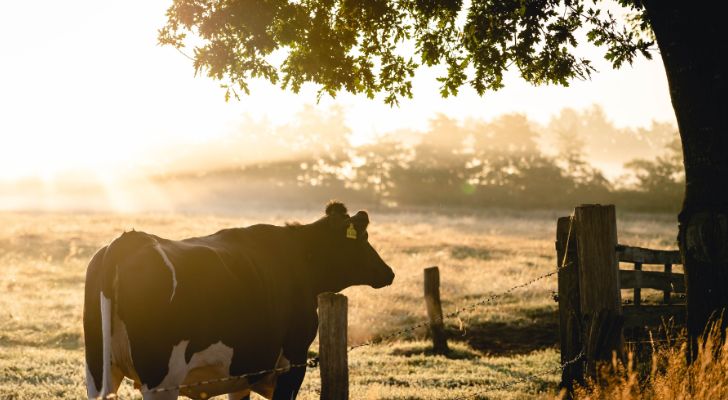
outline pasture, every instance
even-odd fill
[[[238,217],[202,215],[140,214],[0,213],[0,400],[49,398],[78,399],[85,396],[81,310],[86,265],[95,250],[131,228],[175,239],[212,233],[222,228],[263,222],[278,224],[295,220],[308,223],[322,215],[323,205],[319,209],[242,211]],[[357,344],[425,320],[421,269],[435,265],[440,266],[443,307],[445,313],[539,276],[555,269],[554,239],[557,216],[567,215],[569,211],[533,211],[487,210],[470,213],[442,210],[413,212],[371,211],[370,241],[398,275],[393,285],[377,291],[367,287],[350,288],[344,292],[349,298],[349,344]],[[556,396],[559,373],[557,306],[552,297],[557,285],[555,275],[513,292],[447,323],[452,352],[448,357],[429,355],[430,344],[423,329],[384,343],[357,349],[349,354],[351,399],[460,399],[465,397],[506,399],[539,398]],[[660,249],[675,248],[676,226],[674,215],[640,214],[618,214],[619,240],[632,245]],[[319,383],[317,370],[309,370],[299,399],[317,399]],[[141,397],[126,381],[119,395],[125,399]],[[513,382],[519,382],[502,390],[492,387]]]

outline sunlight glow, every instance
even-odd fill
[[[68,3],[45,0],[37,2],[11,2],[4,5],[5,21],[0,27],[4,50],[14,61],[0,65],[0,109],[4,110],[0,123],[0,181],[34,177],[49,182],[65,174],[97,172],[107,188],[119,176],[161,172],[165,169],[175,145],[212,143],[237,130],[246,121],[268,121],[275,125],[290,123],[307,105],[315,102],[315,87],[305,86],[300,95],[282,91],[264,82],[252,82],[252,95],[225,104],[219,84],[205,77],[194,77],[190,61],[173,49],[156,45],[157,30],[164,22],[164,13],[172,0],[135,0],[127,2],[98,2],[83,0]],[[601,58],[602,50],[586,48],[586,52],[601,72],[590,81],[573,83],[571,87],[531,87],[513,74],[507,76],[506,89],[480,98],[466,87],[457,98],[441,99],[438,92],[436,68],[422,70],[414,87],[415,99],[402,101],[400,108],[390,108],[380,101],[342,93],[336,99],[326,98],[312,108],[322,112],[334,106],[343,107],[352,142],[358,145],[374,140],[378,134],[399,130],[422,130],[438,112],[460,120],[471,118],[489,119],[506,112],[523,112],[537,122],[545,123],[563,107],[583,108],[599,102],[617,125],[647,126],[653,120],[674,121],[662,64],[658,59],[652,61],[640,60],[633,66],[614,72]],[[261,157],[259,148],[241,149],[236,158]]]

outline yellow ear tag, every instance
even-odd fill
[[[346,236],[349,239],[357,239],[357,234],[356,230],[353,225],[353,224],[350,223],[348,229],[347,227]]]

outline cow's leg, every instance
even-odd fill
[[[111,386],[108,391],[104,396],[111,398],[115,398],[117,392],[123,380],[124,376],[121,370],[117,366],[112,365],[111,372]],[[90,372],[87,367],[87,393],[89,399],[98,399],[103,395],[98,391],[96,390],[94,382]]]
[[[228,400],[250,400],[250,390],[244,390],[237,392],[228,394]]]
[[[304,379],[306,371],[306,366],[298,367],[292,368],[287,372],[279,376],[278,376],[273,396],[273,400],[295,400],[297,396]]]
[[[116,395],[120,386],[124,378],[124,375],[122,371],[116,366],[112,364],[111,373],[112,371],[112,381],[111,392],[110,394]]]
[[[286,338],[283,347],[283,354],[289,360],[291,365],[304,365],[297,367],[293,367],[287,372],[278,376],[273,396],[273,400],[295,400],[305,377],[308,349],[316,336],[318,325],[318,317],[315,299],[309,304],[303,304],[301,312],[297,313],[298,319],[293,321],[289,329],[290,332],[296,332]]]

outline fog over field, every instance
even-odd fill
[[[489,120],[458,120],[442,114],[430,115],[427,130],[399,130],[369,137],[356,136],[345,120],[345,109],[336,106],[324,111],[311,107],[304,108],[292,122],[282,125],[249,117],[227,136],[170,143],[163,148],[149,149],[119,165],[69,169],[50,164],[48,175],[0,179],[0,210],[72,211],[77,210],[136,212],[148,211],[237,213],[244,207],[294,207],[314,205],[333,197],[357,201],[373,206],[406,210],[410,207],[469,207],[562,208],[585,202],[612,202],[621,207],[643,211],[675,211],[679,206],[683,183],[681,151],[674,124],[655,121],[648,127],[616,127],[598,104],[583,110],[564,109],[543,125],[522,114],[505,114]],[[98,151],[114,153],[115,147],[100,147]]]

